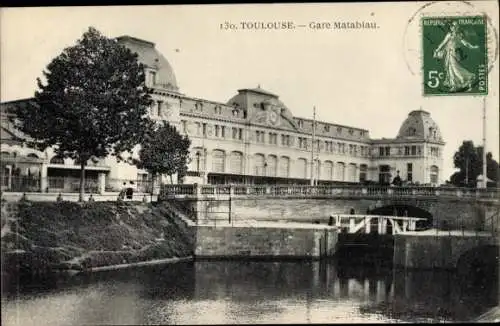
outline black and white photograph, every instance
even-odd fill
[[[8,326],[307,324],[500,322],[500,212],[499,3],[493,0],[465,1],[202,4],[15,7],[0,7],[1,324]]]

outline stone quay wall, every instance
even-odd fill
[[[267,225],[226,226],[200,225],[196,226],[195,258],[302,258],[317,259],[334,255],[338,238],[336,228],[316,225],[298,226],[293,224],[287,225]]]

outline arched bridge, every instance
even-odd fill
[[[164,185],[159,196],[160,200],[169,201],[198,223],[230,223],[237,221],[261,220],[330,223],[346,230],[350,233],[370,233],[373,229],[380,234],[389,233],[394,234],[394,264],[410,268],[456,268],[459,261],[463,261],[471,251],[485,246],[497,248],[499,243],[499,225],[500,209],[498,189],[467,189],[428,187],[340,186],[212,185]]]
[[[195,220],[270,220],[327,223],[331,215],[340,214],[362,214],[425,218],[426,222],[418,221],[417,226],[425,225],[429,227],[441,229],[455,229],[478,230],[490,228],[488,224],[489,218],[499,212],[499,189],[475,189],[432,187],[399,187],[354,185],[344,186],[264,185],[200,185],[184,184],[182,185],[163,185],[159,196],[160,200],[174,200],[183,206]]]

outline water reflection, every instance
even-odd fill
[[[458,279],[452,273],[431,271],[406,273],[385,268],[371,268],[359,266],[341,266],[333,262],[213,262],[208,261],[138,269],[126,271],[102,273],[44,284],[34,283],[12,288],[2,301],[2,324],[8,325],[150,324],[306,323],[428,321],[464,321],[472,319],[497,304],[498,288],[491,280],[480,285]]]

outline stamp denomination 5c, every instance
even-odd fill
[[[421,22],[422,30],[423,94],[427,96],[436,95],[486,95],[488,91],[487,42],[487,22],[485,16],[458,16],[454,17],[423,17]]]

